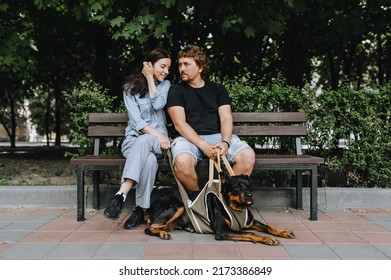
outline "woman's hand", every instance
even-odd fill
[[[153,78],[153,72],[154,74],[153,67],[153,66],[151,62],[143,62],[143,66],[142,73],[145,77],[145,78],[149,79],[147,78]]]
[[[171,144],[169,139],[165,136],[162,134],[158,135],[157,136],[160,142],[161,149],[164,150],[168,150],[170,148],[170,144]]]

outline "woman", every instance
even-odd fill
[[[122,152],[126,160],[121,180],[120,188],[113,199],[110,206],[105,209],[104,214],[107,218],[117,219],[122,211],[126,197],[131,189],[135,187],[136,206],[129,218],[124,224],[124,228],[129,229],[135,228],[144,221],[144,211],[150,207],[150,198],[155,180],[158,167],[156,155],[161,155],[163,150],[169,149],[170,143],[165,123],[166,123],[165,114],[163,109],[166,103],[168,91],[170,87],[170,82],[166,80],[171,64],[171,60],[168,52],[161,49],[155,49],[148,54],[143,64],[141,73],[129,77],[124,84],[124,102],[126,106],[129,118],[122,147]]]

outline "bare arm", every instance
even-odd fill
[[[220,149],[220,151],[221,155],[225,155],[228,151],[229,145],[223,141],[227,141],[229,144],[231,139],[233,131],[233,120],[232,116],[231,107],[230,105],[224,105],[219,107],[218,111],[220,120],[222,139],[222,142],[218,143],[217,143],[212,147]]]

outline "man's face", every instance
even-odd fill
[[[195,80],[196,78],[200,78],[202,70],[196,63],[193,58],[184,57],[180,58],[178,63],[179,65],[179,72],[183,81],[187,81],[187,82]]]

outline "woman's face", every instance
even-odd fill
[[[153,66],[153,70],[154,80],[162,82],[166,78],[169,73],[169,72],[171,65],[171,59],[169,58],[164,58],[157,60]]]

